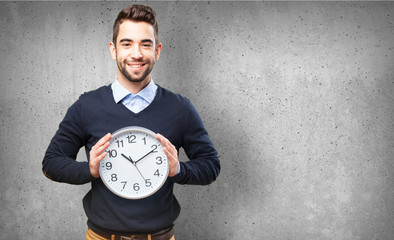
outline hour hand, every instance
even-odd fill
[[[122,153],[121,152],[121,156],[123,156],[125,158],[133,164],[135,164],[134,161],[130,158],[132,157],[128,157]]]

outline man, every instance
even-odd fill
[[[159,59],[162,46],[158,40],[158,28],[154,11],[149,7],[141,5],[130,5],[121,11],[115,21],[113,29],[113,40],[109,46],[112,58],[117,61],[117,80],[112,84],[84,94],[69,108],[46,152],[43,162],[43,171],[46,176],[55,181],[77,184],[83,184],[91,182],[92,188],[83,199],[83,206],[88,219],[88,228],[85,239],[129,239],[137,236],[141,239],[174,239],[173,224],[180,212],[180,206],[173,193],[173,183],[203,185],[213,183],[219,174],[220,166],[217,154],[197,112],[188,99],[165,89],[155,84],[150,75],[155,63]],[[162,188],[154,194],[146,198],[138,200],[131,200],[119,197],[106,188],[101,180],[98,169],[99,164],[106,154],[105,150],[109,145],[110,133],[127,126],[139,126],[147,128],[157,133],[156,137],[162,144],[170,166],[169,176]],[[79,149],[84,146],[88,159],[88,163],[75,161]],[[178,162],[178,149],[183,147],[190,161]]]

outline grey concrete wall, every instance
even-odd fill
[[[157,83],[190,98],[198,110],[221,157],[222,171],[218,180],[210,186],[176,186],[176,195],[184,209],[176,223],[177,239],[373,239],[388,240],[394,238],[394,117],[394,2],[148,2],[158,13],[161,40],[163,49],[159,63],[155,66],[154,77]],[[66,110],[82,93],[113,81],[116,75],[115,65],[109,55],[108,44],[111,39],[111,27],[117,14],[126,4],[118,2],[0,2],[0,90],[0,115],[1,145],[0,156],[1,192],[0,239],[83,239],[86,228],[86,218],[82,209],[82,198],[89,189],[89,184],[78,186],[51,182],[41,174],[41,162],[47,146]],[[87,158],[81,154],[78,159],[83,162]]]

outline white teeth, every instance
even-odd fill
[[[143,65],[128,65],[133,68],[138,68],[142,66]]]

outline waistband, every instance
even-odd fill
[[[130,235],[124,236],[122,235],[108,234],[96,232],[94,233],[104,238],[110,239],[113,240],[168,240],[174,235],[174,231],[173,227],[172,227],[150,234],[134,235]]]

